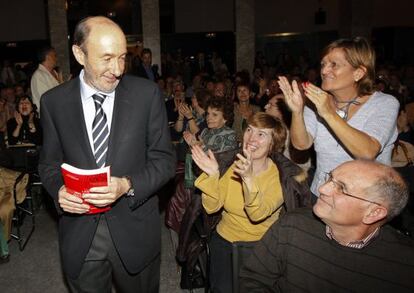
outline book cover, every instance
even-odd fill
[[[61,171],[66,188],[68,192],[77,196],[81,198],[83,193],[89,193],[90,188],[94,187],[107,186],[110,180],[110,166],[98,169],[91,169],[89,170],[77,168],[68,164],[64,163],[61,166]],[[101,213],[109,210],[111,206],[103,207],[97,207],[91,204],[84,202],[90,206],[89,212],[86,214],[92,214]]]

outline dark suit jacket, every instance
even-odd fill
[[[144,79],[149,79],[149,77],[142,63],[141,63],[137,66],[135,75],[136,75],[139,77],[146,78]],[[152,71],[154,76],[154,81],[157,81],[159,78],[158,69],[156,65],[152,65],[151,68]]]
[[[130,176],[135,190],[135,198],[121,197],[106,214],[107,223],[115,246],[125,266],[130,273],[136,273],[140,271],[160,253],[160,222],[157,197],[152,195],[175,174],[175,158],[168,129],[164,103],[161,98],[158,88],[155,83],[136,77],[124,76],[116,89],[113,113],[106,164],[111,166],[111,176]],[[80,168],[92,169],[97,167],[90,145],[85,124],[80,94],[80,79],[76,78],[49,91],[41,98],[42,124],[44,132],[44,142],[39,165],[39,170],[43,184],[54,200],[58,210],[62,213],[59,223],[59,239],[63,268],[72,279],[77,277],[96,231],[99,215],[77,215],[62,212],[57,202],[59,189],[63,184],[59,166],[65,162]]]

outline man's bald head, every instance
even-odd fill
[[[74,45],[76,45],[86,52],[86,42],[91,31],[94,27],[107,26],[114,27],[112,28],[117,28],[123,33],[121,28],[115,22],[110,19],[106,17],[100,16],[92,16],[82,19],[76,26],[74,33]]]
[[[356,169],[354,175],[356,181],[362,181],[359,183],[365,185],[366,194],[371,194],[376,196],[369,199],[383,202],[387,209],[387,219],[388,221],[400,213],[407,203],[409,195],[409,192],[406,184],[403,179],[397,171],[391,167],[374,161],[362,160],[355,160],[344,163],[340,166],[348,166]]]

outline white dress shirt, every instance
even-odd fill
[[[38,114],[40,114],[40,100],[42,95],[47,91],[59,85],[59,83],[57,80],[47,68],[41,64],[39,64],[38,69],[34,73],[31,79],[31,90],[33,102],[37,107]]]
[[[114,104],[115,90],[110,93],[104,93],[100,92],[96,89],[89,85],[84,81],[84,70],[82,70],[79,75],[80,81],[81,98],[84,116],[87,131],[90,144],[92,151],[94,151],[93,139],[92,132],[92,125],[95,115],[95,106],[94,101],[92,96],[97,93],[99,93],[106,96],[106,97],[102,106],[107,118],[108,127],[109,133],[111,130],[111,126],[113,111]]]

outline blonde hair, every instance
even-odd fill
[[[350,39],[340,39],[333,42],[326,46],[322,52],[322,58],[329,54],[332,50],[337,49],[342,49],[343,52],[348,63],[355,69],[363,67],[366,69],[366,72],[362,78],[357,81],[356,80],[357,86],[358,95],[365,95],[372,94],[374,90],[375,76],[375,52],[369,43],[365,38],[361,37],[357,37]]]

